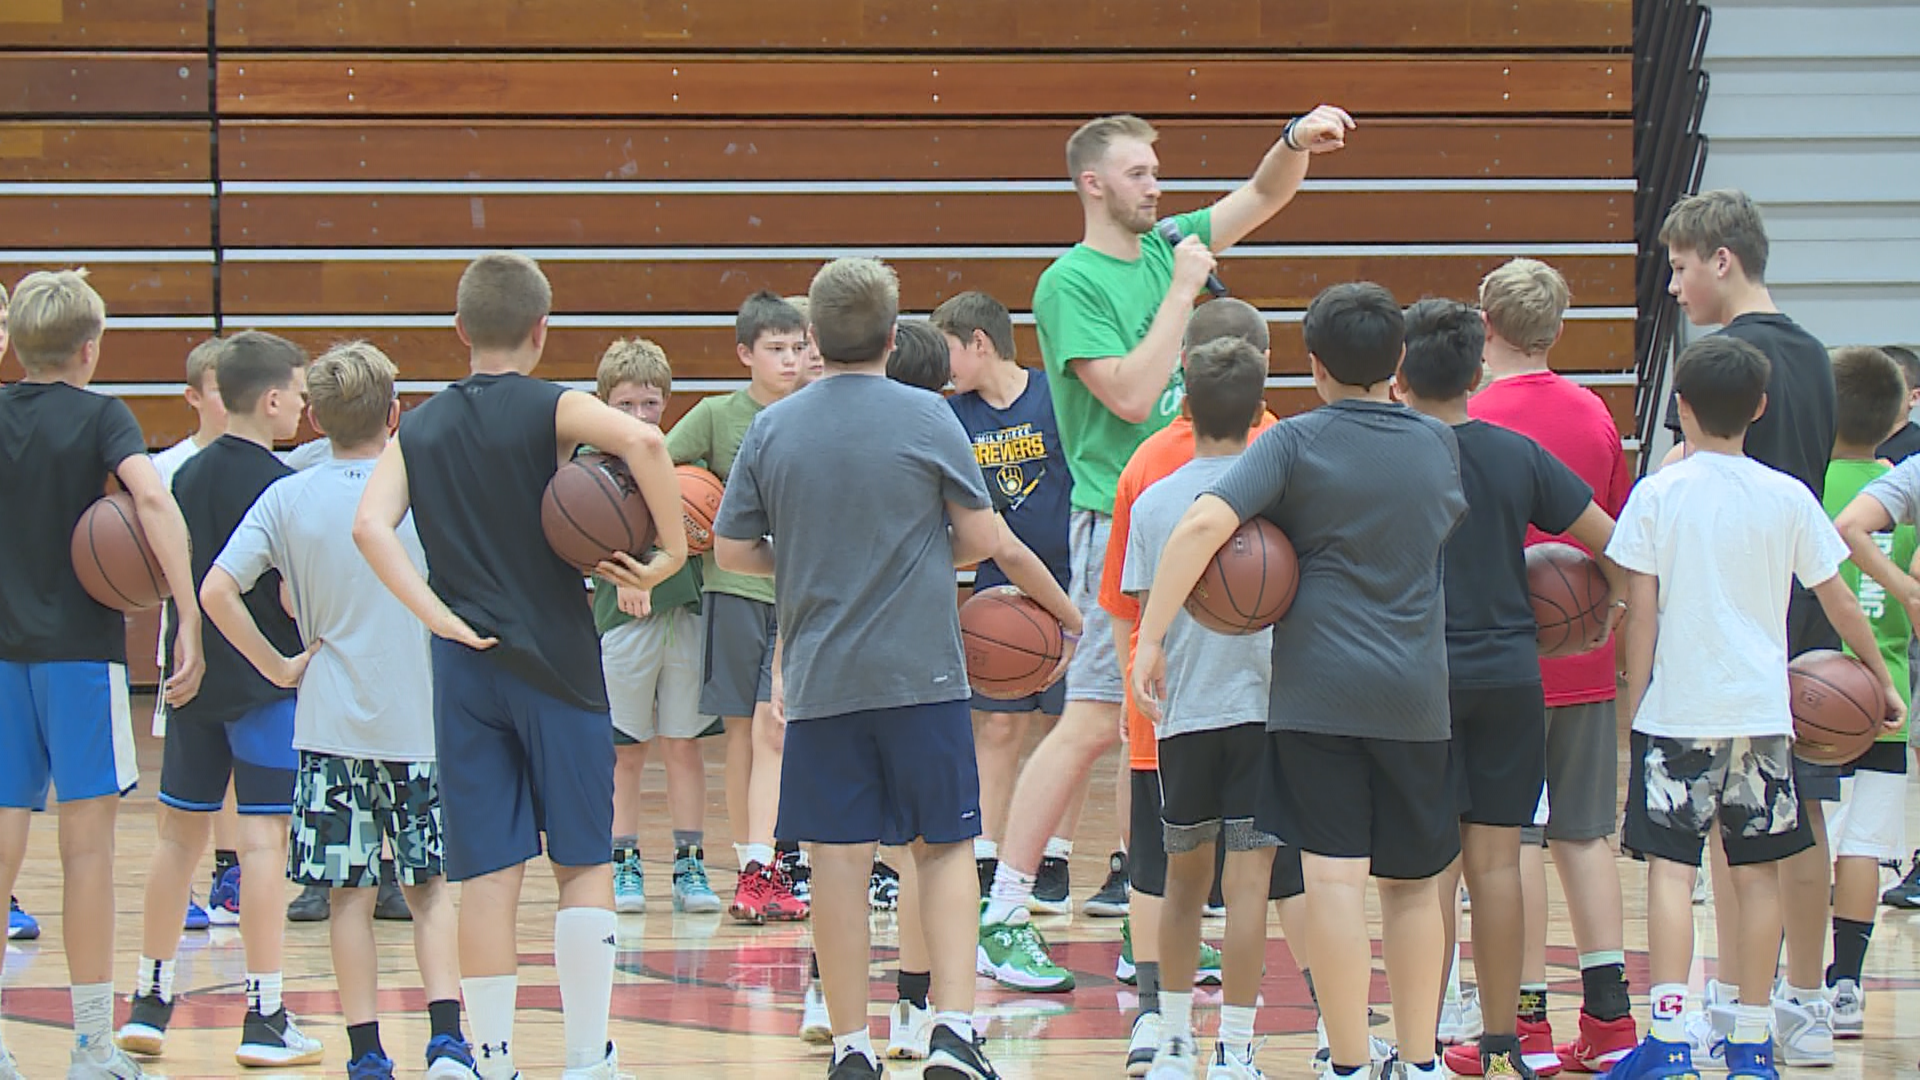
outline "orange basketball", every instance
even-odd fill
[[[1185,610],[1201,625],[1214,632],[1232,635],[1253,634],[1273,625],[1288,612],[1299,585],[1299,566],[1294,548],[1279,528],[1262,517],[1254,517],[1241,524],[1210,562],[1185,603]]]
[[[1815,650],[1794,658],[1789,667],[1790,703],[1795,725],[1795,755],[1814,764],[1841,765],[1852,762],[1866,752],[1880,732],[1885,709],[1881,687],[1868,668],[1856,658],[1834,650]]]
[[[683,515],[689,555],[709,552],[713,546],[712,526],[717,516],[724,493],[724,485],[713,473],[696,465],[686,464],[676,468],[683,505]]]
[[[101,605],[126,613],[156,607],[170,595],[170,588],[138,518],[131,495],[117,491],[96,501],[81,515],[71,539],[71,555],[76,576],[89,595]]]
[[[1537,654],[1544,657],[1566,657],[1593,651],[1587,646],[1605,624],[1610,586],[1595,560],[1577,547],[1559,542],[1542,542],[1525,550],[1525,565],[1531,604],[1537,622]]]
[[[969,683],[985,696],[1003,700],[1015,699],[1038,693],[1059,663],[1063,650],[1062,629],[1058,620],[1036,602],[1010,585],[977,592],[962,605],[959,616]]]
[[[585,573],[617,552],[625,552],[637,558],[644,556],[654,537],[653,523],[637,484],[622,459],[600,454],[584,454],[559,467],[547,487],[542,502],[542,526],[550,546],[562,559]]]

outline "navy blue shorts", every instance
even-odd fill
[[[171,717],[164,740],[159,801],[176,809],[201,813],[218,811],[225,802],[230,778],[237,810],[249,815],[291,815],[299,756],[293,745],[296,698],[289,696],[255,708],[229,722]]]
[[[919,838],[932,845],[970,841],[981,833],[977,769],[969,702],[959,701],[865,711],[791,722],[787,725],[776,835],[793,841],[833,844],[875,843],[901,846]]]
[[[446,876],[451,882],[468,880],[524,863],[540,855],[543,831],[550,860],[565,867],[607,864],[611,857],[614,746],[609,712],[577,707],[534,688],[483,653],[437,637],[432,642],[435,726]]]
[[[1065,679],[1064,678],[1039,693],[1013,699],[999,699],[989,697],[976,691],[972,696],[971,709],[977,712],[1013,714],[1039,713],[1044,716],[1057,717],[1063,713],[1066,699]]]

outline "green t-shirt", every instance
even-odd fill
[[[701,576],[698,560],[690,559],[673,575],[651,591],[652,611],[657,615],[677,607],[688,607],[697,613],[701,608]],[[597,633],[604,635],[611,629],[635,621],[618,607],[617,586],[595,575],[592,604]]]
[[[730,394],[701,400],[666,433],[667,448],[675,464],[701,464],[725,483],[744,437],[755,416],[764,408],[745,388]],[[775,599],[773,578],[730,573],[719,569],[711,551],[700,556],[700,571],[705,590],[773,604]]]
[[[1032,300],[1039,340],[1067,465],[1073,481],[1072,508],[1111,514],[1119,474],[1144,438],[1168,425],[1179,413],[1185,390],[1181,369],[1176,364],[1165,390],[1146,420],[1136,425],[1116,417],[1079,378],[1071,362],[1124,356],[1144,339],[1173,281],[1174,249],[1156,230],[1141,236],[1141,255],[1134,261],[1118,260],[1080,243],[1059,257],[1042,273]],[[1211,242],[1210,208],[1177,216],[1181,232]]]
[[[1881,585],[1864,574],[1850,559],[1842,564],[1839,572],[1855,594],[1874,631],[1883,660],[1902,699],[1911,705],[1908,642],[1914,632],[1903,604],[1889,598]],[[1869,483],[1890,471],[1891,467],[1877,460],[1834,459],[1829,463],[1825,476],[1823,504],[1830,517],[1836,517]],[[1909,568],[1920,545],[1920,535],[1912,526],[1900,525],[1890,532],[1872,534],[1877,546],[1901,569]],[[1879,742],[1906,744],[1908,727],[1904,724],[1898,733],[1879,736]]]

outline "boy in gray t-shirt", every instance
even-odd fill
[[[1213,878],[1215,840],[1223,835],[1227,852],[1221,888],[1228,914],[1221,1028],[1215,1063],[1252,1064],[1253,1025],[1265,946],[1265,912],[1276,838],[1255,826],[1265,786],[1266,718],[1272,631],[1243,635],[1216,634],[1180,610],[1166,631],[1166,691],[1156,728],[1167,875],[1158,928],[1161,972],[1161,1039],[1153,1065],[1193,1069],[1197,1064],[1191,1019],[1193,977],[1200,949],[1201,919]],[[1212,487],[1244,451],[1250,428],[1264,410],[1264,354],[1239,337],[1218,339],[1192,350],[1185,359],[1186,406],[1193,423],[1194,460],[1145,489],[1132,505],[1121,586],[1127,593],[1148,593],[1167,541],[1194,500]]]
[[[1392,295],[1374,283],[1350,283],[1325,289],[1309,307],[1303,327],[1313,378],[1326,407],[1278,423],[1261,435],[1210,492],[1200,497],[1172,533],[1143,612],[1132,683],[1137,699],[1159,699],[1167,662],[1161,646],[1174,615],[1213,555],[1241,523],[1258,513],[1282,529],[1300,556],[1300,585],[1293,607],[1273,631],[1268,753],[1271,792],[1258,823],[1301,850],[1316,979],[1335,1075],[1349,1075],[1371,1064],[1366,1014],[1371,955],[1364,913],[1366,878],[1376,878],[1384,911],[1398,1046],[1409,1077],[1441,1076],[1432,1048],[1441,988],[1441,936],[1439,897],[1432,879],[1458,856],[1459,830],[1448,768],[1450,730],[1441,571],[1442,546],[1466,511],[1456,441],[1447,426],[1390,401],[1390,382],[1403,354],[1404,318]]]
[[[391,842],[399,881],[415,920],[415,946],[433,1030],[425,1052],[430,1074],[474,1067],[461,1031],[455,915],[452,894],[443,884],[440,811],[427,629],[381,584],[353,541],[352,528],[363,490],[398,418],[393,363],[372,345],[352,342],[329,351],[309,368],[308,388],[314,425],[331,437],[332,459],[273,483],[255,502],[216,559],[202,590],[207,615],[241,654],[271,682],[297,688],[293,743],[301,757],[295,784],[289,876],[297,885],[331,887],[332,953],[350,1045],[350,1072],[391,1065],[379,1040],[373,920],[382,836]],[[276,568],[285,580],[306,652],[284,656],[263,636],[240,598],[262,575]],[[409,518],[398,533],[417,570],[426,574],[424,555]]]

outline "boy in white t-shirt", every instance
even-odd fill
[[[444,882],[427,629],[378,580],[351,539],[352,525],[365,485],[399,418],[392,362],[371,344],[351,343],[335,347],[312,365],[308,379],[312,421],[333,440],[333,460],[275,482],[257,500],[216,560],[201,590],[212,621],[259,672],[280,686],[298,686],[293,741],[301,756],[295,789],[289,876],[299,885],[332,888],[332,959],[351,1048],[349,1071],[356,1077],[392,1076],[393,1064],[380,1044],[376,996],[378,964],[372,926],[382,836],[391,841],[402,889],[413,911],[415,948],[433,1030],[425,1051],[429,1078],[474,1077],[473,1057],[460,1033],[455,908]],[[306,652],[284,656],[261,633],[241,598],[265,572],[277,568],[285,579]],[[398,531],[417,569],[425,573],[425,558],[409,519]]]
[[[1606,554],[1631,573],[1624,653],[1633,728],[1623,847],[1649,863],[1647,908],[1652,1018],[1649,1036],[1609,1074],[1617,1080],[1696,1076],[1682,1022],[1692,950],[1691,891],[1708,831],[1718,826],[1740,899],[1740,941],[1723,943],[1722,952],[1739,954],[1740,994],[1732,1036],[1714,1049],[1732,1076],[1775,1078],[1769,997],[1782,926],[1777,862],[1814,844],[1794,787],[1785,612],[1793,577],[1811,590],[1842,639],[1865,662],[1882,688],[1887,716],[1900,719],[1905,710],[1853,592],[1837,571],[1849,552],[1818,501],[1800,482],[1743,455],[1746,427],[1765,410],[1770,361],[1745,341],[1722,335],[1695,342],[1679,358],[1674,383],[1689,456],[1641,482],[1630,495]]]

